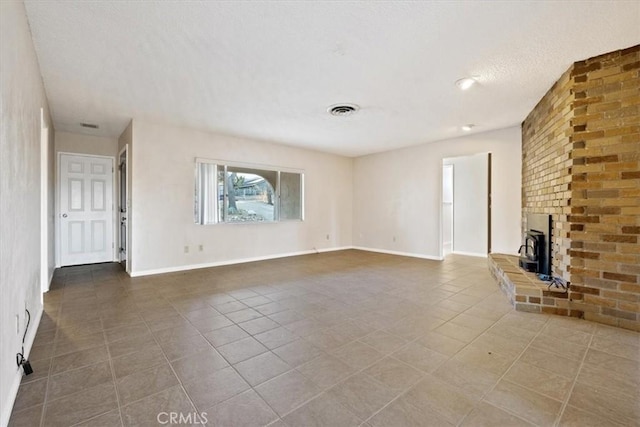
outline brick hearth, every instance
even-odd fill
[[[518,266],[518,256],[498,254],[489,254],[489,270],[498,283],[503,292],[517,311],[553,314],[584,318],[584,310],[589,310],[594,308],[584,305],[580,300],[576,301],[570,300],[570,292],[561,288],[549,287],[549,283],[541,280],[534,273],[526,272]]]

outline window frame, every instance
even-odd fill
[[[196,225],[249,224],[266,224],[300,222],[305,222],[305,169],[291,168],[260,164],[201,158],[195,158],[195,187],[194,198],[195,221]],[[274,188],[274,197],[277,201],[274,205],[274,219],[261,221],[228,221],[228,184],[226,178],[223,183],[223,196],[221,202],[218,190],[218,175],[222,167],[225,178],[229,169],[251,169],[257,171],[276,172],[276,188]],[[300,190],[299,198],[300,202],[300,213],[299,218],[281,218],[281,205],[282,201],[281,190],[281,173],[299,174]],[[208,206],[214,213],[212,222],[203,222],[202,210],[204,209],[201,198],[204,191],[201,187],[201,164],[211,165],[214,169],[215,183],[215,195],[212,206]]]

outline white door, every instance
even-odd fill
[[[113,159],[101,157],[62,154],[60,160],[60,242],[61,250],[60,261],[62,266],[113,261]]]

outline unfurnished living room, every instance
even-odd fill
[[[175,425],[305,427],[500,426],[638,426],[640,415],[640,1],[232,1],[0,0],[0,292],[0,426],[152,426]]]

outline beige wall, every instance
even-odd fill
[[[41,111],[44,107],[46,121],[50,123],[46,98],[24,8],[22,2],[0,1],[0,99],[1,103],[0,130],[0,351],[0,425],[7,425],[21,377],[21,371],[16,364],[16,353],[20,352],[22,338],[25,331],[25,306],[30,310],[32,318],[24,349],[29,353],[42,310],[41,295],[41,268],[40,264],[41,234]],[[47,156],[49,164],[46,172],[53,171],[53,156]],[[53,229],[48,229],[47,239],[49,248],[53,237]],[[53,140],[51,131],[46,151],[50,154]],[[52,194],[46,194],[47,205],[53,202]],[[19,318],[18,332],[16,326],[16,314]],[[54,206],[47,206],[50,213]]]
[[[492,152],[492,252],[515,253],[520,245],[520,209],[521,137],[520,126],[472,135],[466,137],[437,142],[356,158],[354,165],[354,211],[353,238],[355,246],[431,258],[441,258],[441,212],[442,162],[444,158],[470,155],[480,153]]]
[[[56,132],[55,137],[55,145],[56,153],[60,152],[64,152],[105,156],[116,157],[118,152],[118,139],[114,138],[101,137],[77,133],[61,132]]]
[[[353,160],[349,158],[275,144],[225,136],[134,120],[133,126],[132,177],[132,269],[133,275],[242,260],[283,255],[308,251],[351,246],[352,212],[352,168]],[[305,221],[252,224],[220,224],[204,226],[194,224],[195,157],[301,169],[305,171]],[[189,253],[184,252],[185,245],[190,247]],[[205,246],[201,253],[198,249],[199,245]]]

